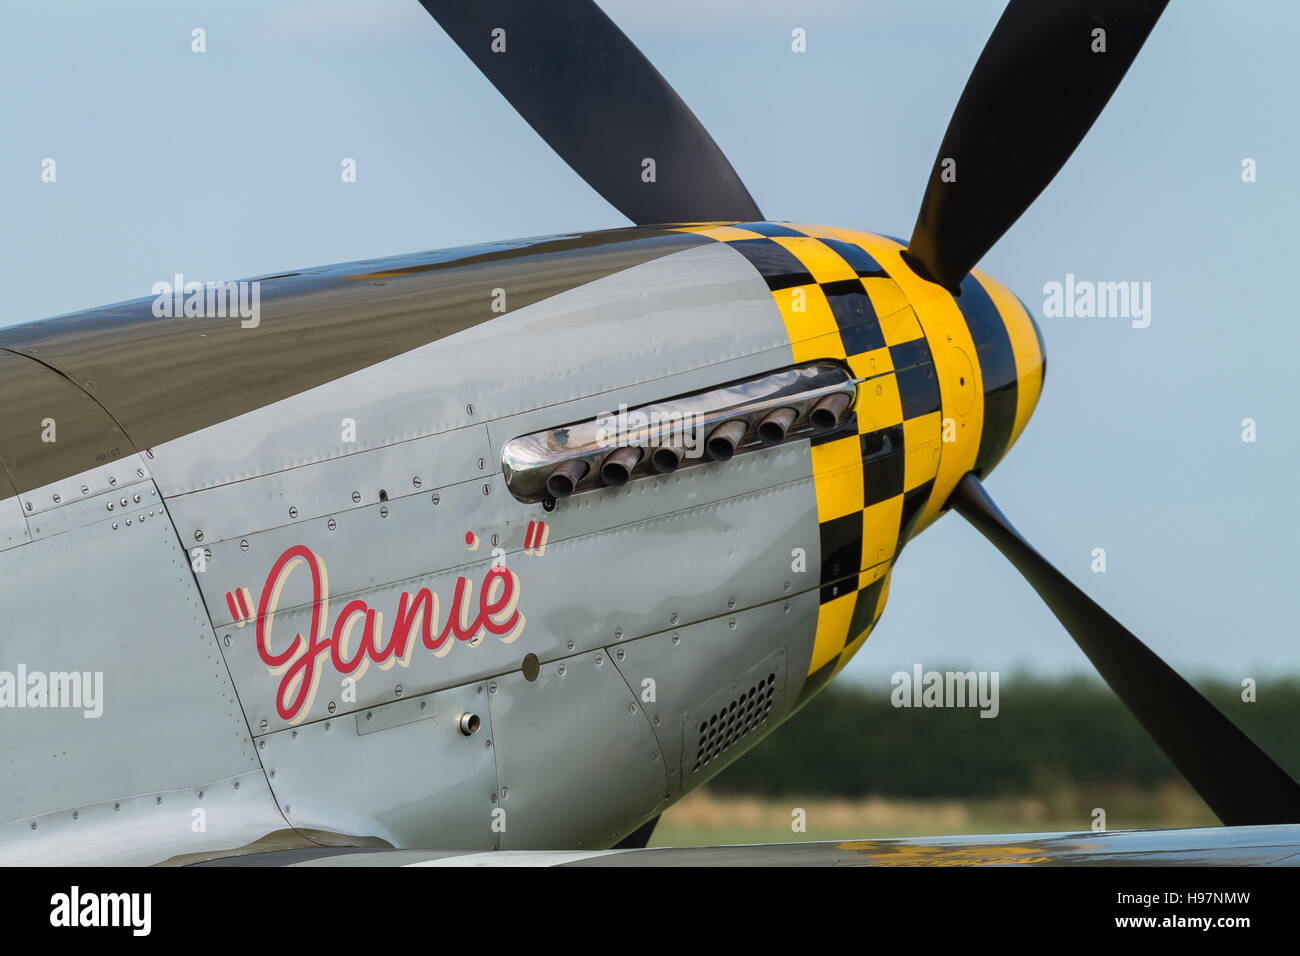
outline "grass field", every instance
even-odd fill
[[[1184,785],[1172,783],[1148,790],[1119,787],[1059,787],[1046,794],[995,799],[957,800],[914,800],[867,797],[860,799],[775,799],[716,794],[702,788],[665,812],[649,845],[654,846],[719,845],[856,839],[973,833],[1014,833],[1091,829],[1095,807],[1105,809],[1107,829],[1171,828],[1218,825],[1217,817]],[[798,832],[791,828],[796,808],[805,811],[806,831]]]

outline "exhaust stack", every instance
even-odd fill
[[[603,482],[610,486],[620,486],[626,483],[630,478],[633,470],[641,459],[643,454],[642,449],[631,446],[625,446],[614,451],[605,458],[600,467],[600,475]]]
[[[586,474],[589,469],[587,464],[579,460],[570,460],[556,467],[547,478],[545,484],[547,492],[556,499],[567,497],[573,493],[578,483]]]
[[[850,402],[849,396],[840,391],[826,396],[817,403],[810,414],[809,419],[815,430],[820,433],[825,433],[833,430],[841,424],[843,419],[843,414]]]
[[[743,439],[748,429],[746,422],[742,420],[736,419],[727,422],[714,429],[706,441],[706,450],[709,457],[714,461],[723,462],[730,460],[735,453],[736,448]]]
[[[776,444],[784,440],[787,432],[798,416],[795,409],[786,407],[774,410],[764,417],[757,427],[759,438],[766,444]]]

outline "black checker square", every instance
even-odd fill
[[[846,647],[856,639],[872,625],[875,615],[875,611],[886,577],[882,576],[875,581],[863,588],[858,592],[853,613],[846,637]]]
[[[915,366],[896,372],[896,376],[904,419],[909,420],[938,411],[941,406],[940,389],[933,365],[926,364]]]
[[[819,524],[820,535],[821,567],[820,582],[823,587],[851,575],[856,575],[861,568],[863,527],[861,514],[855,510],[843,516]]]
[[[904,494],[904,500],[900,523],[899,544],[908,540],[914,528],[922,509],[929,498],[934,483],[931,479]]]
[[[821,238],[820,242],[835,252],[852,268],[860,278],[888,278],[887,274],[871,255],[857,245],[839,239]]]
[[[772,291],[814,284],[813,277],[804,264],[789,250],[768,238],[736,240],[727,244],[742,254],[761,274]]]

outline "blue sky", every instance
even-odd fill
[[[1294,121],[1300,5],[1186,0],[1171,5],[1103,116],[1053,184],[981,263],[1039,313],[1051,363],[1045,392],[1028,430],[988,484],[1003,509],[1041,550],[1182,672],[1239,678],[1300,669],[1300,642],[1294,637],[1296,406],[1300,335],[1291,290],[1300,206],[1300,134]],[[233,278],[338,261],[516,237],[626,224],[534,136],[413,0],[78,3],[49,1],[8,10],[1,43],[0,272],[6,292],[0,324],[11,324],[142,295],[161,277]],[[925,179],[952,108],[1003,4],[971,0],[932,2],[606,0],[602,5],[674,85],[723,147],[768,217],[909,235]],[[1010,567],[966,525],[949,517],[910,545],[895,574],[885,618],[847,673],[877,683],[915,662],[1055,673],[1088,669],[1085,659]],[[1138,330],[1122,320],[1041,318],[1044,284],[1070,274],[1086,280],[1151,282],[1152,325]],[[340,184],[341,158],[357,159],[358,183]],[[40,183],[42,158],[57,160],[57,184]],[[1107,574],[1089,571],[1094,547],[1107,549]],[[207,30],[207,53],[190,52],[190,30]],[[807,30],[807,53],[790,52],[792,28]],[[1242,158],[1256,159],[1258,182],[1241,182]],[[1240,422],[1257,420],[1258,442],[1242,443]]]

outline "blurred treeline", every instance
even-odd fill
[[[791,794],[854,797],[958,798],[1012,796],[1063,786],[1115,785],[1148,788],[1182,778],[1110,690],[1097,679],[1082,677],[1053,679],[1002,673],[999,688],[1000,712],[996,718],[980,718],[978,708],[894,708],[888,683],[867,687],[841,681],[828,686],[801,710],[712,782],[713,791],[775,796]],[[1290,773],[1300,779],[1300,678],[1258,679],[1255,703],[1243,703],[1241,685],[1211,678],[1192,683]]]

